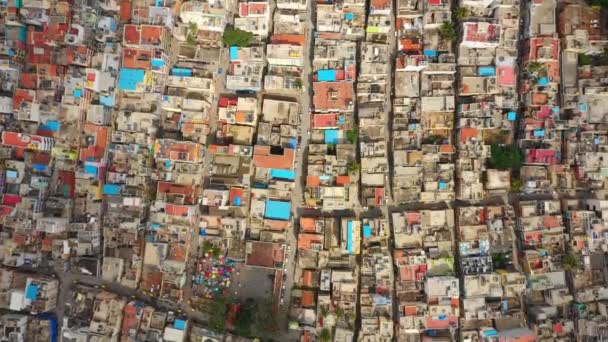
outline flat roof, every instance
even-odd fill
[[[267,219],[289,220],[291,215],[291,204],[290,202],[271,200],[267,200],[266,203],[265,213],[264,217]]]

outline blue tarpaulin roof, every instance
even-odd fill
[[[434,50],[424,50],[424,55],[426,56],[433,57],[438,55],[438,51]]]
[[[118,86],[120,90],[132,91],[136,90],[139,83],[143,82],[145,73],[144,69],[139,69],[121,68],[119,75],[119,79]]]
[[[172,75],[185,77],[189,77],[192,76],[192,71],[191,69],[181,68],[173,68],[172,71]]]
[[[26,290],[26,298],[30,300],[36,300],[38,296],[38,285],[33,284],[29,284]]]
[[[185,320],[177,319],[174,322],[174,328],[180,330],[185,330],[186,326],[186,322]]]
[[[546,77],[543,77],[538,80],[538,85],[540,86],[544,86],[548,85],[549,81],[550,80]]]
[[[363,236],[366,238],[370,237],[372,234],[371,227],[369,225],[365,225],[363,228]]]
[[[47,166],[43,164],[33,164],[33,166],[34,170],[39,171],[45,171],[47,168]]]
[[[332,69],[326,69],[322,70],[317,71],[317,80],[321,82],[324,81],[335,81],[336,79],[336,70]]]
[[[354,18],[354,14],[352,13],[345,13],[344,16],[345,19],[349,20],[353,20]]]
[[[281,179],[294,180],[295,178],[295,171],[291,170],[271,169],[270,172],[270,177],[273,179]]]
[[[516,112],[512,111],[510,112],[508,112],[507,117],[508,120],[511,121],[515,121],[517,116]]]
[[[264,217],[268,219],[283,220],[290,220],[291,203],[289,202],[270,200],[266,200],[266,208]]]
[[[108,195],[119,195],[120,193],[120,186],[116,184],[104,184],[103,189],[103,194]]]
[[[230,46],[230,59],[231,61],[239,59],[238,58],[238,49],[240,49],[236,46],[232,46],[231,48]]]
[[[102,95],[100,95],[100,102],[103,106],[108,107],[113,107],[114,105],[114,96],[113,94],[108,96]]]
[[[545,135],[545,134],[544,130],[535,130],[533,134],[534,134],[535,137],[544,137]]]
[[[339,131],[337,130],[325,130],[325,144],[337,144],[338,142],[338,135]]]
[[[97,166],[89,164],[85,164],[84,167],[85,173],[91,174],[95,176],[96,178],[98,170]]]
[[[486,66],[484,67],[480,67],[478,70],[479,76],[486,77],[491,76],[495,76],[496,74],[495,68],[490,66]]]
[[[164,60],[155,58],[151,60],[151,66],[154,67],[163,67],[165,64]]]
[[[60,125],[59,121],[55,120],[48,120],[44,126],[45,126],[47,130],[49,130],[53,132],[55,132],[59,131]]]
[[[347,226],[347,250],[349,254],[352,254],[353,253],[352,232],[353,227],[353,223],[352,221],[348,221]]]

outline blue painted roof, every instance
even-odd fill
[[[60,125],[59,121],[55,120],[48,120],[44,126],[49,130],[55,132],[59,131]]]
[[[438,51],[436,50],[424,50],[424,55],[426,56],[433,57],[438,55]]]
[[[230,49],[230,59],[231,61],[239,59],[238,58],[238,52],[239,48],[236,46],[231,46]]]
[[[291,170],[271,169],[270,171],[270,175],[271,179],[281,179],[294,180],[295,178],[295,171]]]
[[[151,60],[151,66],[154,67],[163,67],[165,64],[164,60],[155,58]]]
[[[191,69],[181,68],[173,68],[171,73],[176,76],[180,76],[185,77],[183,76],[189,77],[193,74]]]
[[[337,130],[325,130],[324,135],[325,133],[325,144],[337,144],[338,142],[338,135],[339,131]]]
[[[186,326],[186,322],[185,320],[177,319],[174,322],[174,328],[180,330],[185,330]]]
[[[290,220],[291,203],[289,202],[270,200],[266,200],[266,208],[264,217],[268,219],[283,220]]]
[[[336,79],[336,70],[332,69],[326,69],[322,70],[317,71],[317,79],[319,82],[326,81],[335,81]]]
[[[544,130],[534,130],[533,136],[534,135],[536,137],[544,137],[545,135],[545,134]]]
[[[119,195],[120,193],[120,186],[116,184],[104,184],[103,189],[103,194],[108,195]]]
[[[89,164],[85,164],[84,167],[85,173],[91,174],[95,176],[97,176],[98,169],[97,166]]]
[[[33,164],[33,166],[34,170],[39,171],[45,171],[47,168],[47,166],[42,164]]]
[[[114,96],[113,92],[110,96],[100,95],[100,102],[103,106],[108,107],[113,107],[114,105]]]
[[[144,69],[137,69],[121,68],[119,75],[119,79],[118,86],[120,90],[132,91],[136,90],[139,83],[143,82],[145,73]]]
[[[485,77],[492,76],[496,76],[496,72],[494,67],[488,66],[484,66],[486,67],[480,67],[478,70],[478,71],[479,76]]]
[[[347,250],[349,254],[352,254],[353,252],[352,233],[353,225],[352,221],[348,221],[347,224]]]
[[[27,288],[25,297],[30,300],[36,300],[38,296],[38,285],[33,284],[29,284]]]
[[[372,234],[371,227],[369,225],[365,225],[363,228],[363,236],[366,238],[370,237]]]

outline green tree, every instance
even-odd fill
[[[422,142],[423,144],[438,145],[442,144],[445,139],[445,137],[440,135],[431,135],[425,138],[424,138]]]
[[[361,165],[355,161],[351,161],[348,165],[348,168],[349,172],[354,174],[355,173],[359,172]]]
[[[327,154],[331,155],[335,155],[336,153],[336,144],[328,144],[327,147]]]
[[[521,190],[521,188],[522,184],[520,179],[512,179],[511,184],[511,192],[515,193],[519,193]]]
[[[273,312],[273,305],[271,301],[267,299],[262,299],[257,301],[256,302],[256,306],[254,319],[252,328],[255,335],[259,337],[264,337],[265,340],[270,339],[279,329],[278,321],[275,316]]]
[[[226,28],[223,37],[223,41],[226,46],[231,46],[246,47],[250,44],[254,37],[253,33],[235,28]]]
[[[224,297],[221,297],[209,302],[206,310],[209,314],[210,319],[209,321],[209,325],[212,330],[222,334],[226,330],[226,320],[228,311],[227,306],[229,304],[230,300]]]
[[[341,308],[337,308],[335,311],[336,318],[339,320],[343,317],[344,317],[344,310]]]
[[[455,41],[458,37],[458,35],[456,27],[454,23],[450,22],[443,22],[439,29],[440,37],[445,40],[451,41]]]
[[[319,337],[322,342],[328,342],[331,340],[332,336],[331,335],[331,331],[327,328],[325,328],[321,330]]]
[[[196,45],[196,44],[198,40],[198,25],[195,23],[189,23],[188,31],[186,36],[186,40],[187,44],[192,45]]]
[[[537,61],[533,61],[529,63],[527,67],[528,67],[528,71],[532,73],[537,73],[543,70],[543,64]]]
[[[593,62],[593,58],[586,54],[579,54],[578,57],[578,64],[581,66],[587,65],[591,65]]]
[[[521,168],[522,160],[522,156],[520,150],[516,146],[510,145],[502,145],[492,144],[491,147],[491,154],[490,163],[492,167],[497,169],[504,170],[508,170],[517,171]]]
[[[588,2],[593,6],[596,7],[600,7],[606,9],[608,9],[608,0],[592,0]]]
[[[469,16],[469,12],[467,8],[463,7],[457,7],[453,14],[453,18],[457,21],[461,21],[468,17]]]
[[[570,271],[575,271],[579,268],[580,264],[580,261],[578,256],[570,252],[569,252],[564,256],[563,261],[563,266],[565,270]]]
[[[299,89],[303,88],[302,87],[302,80],[300,78],[296,78],[294,82],[294,86]]]
[[[346,137],[348,141],[352,144],[356,144],[358,140],[359,135],[359,131],[356,127],[346,131]]]
[[[239,336],[248,337],[252,336],[252,325],[254,324],[255,314],[255,301],[247,301],[247,303],[241,305],[239,310],[236,315],[234,322],[234,327],[235,333],[239,335]]]

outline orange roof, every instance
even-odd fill
[[[33,89],[37,89],[37,74],[35,73],[22,73],[20,76],[20,81],[19,83],[20,87],[24,88]]]
[[[304,270],[302,275],[303,279],[303,286],[310,287],[312,287],[313,283],[312,279],[313,275],[313,272],[310,270]]]
[[[122,67],[134,69],[142,69],[149,70],[151,67],[151,61],[153,53],[149,50],[142,49],[124,48],[122,55]]]
[[[253,163],[255,167],[262,168],[276,169],[289,170],[293,170],[294,160],[295,154],[293,149],[284,149],[282,155],[271,154],[271,150],[269,146],[265,146],[255,145],[254,150]]]
[[[468,142],[467,141],[471,138],[476,138],[477,136],[477,129],[472,127],[465,127],[460,129],[460,138],[462,143]]]
[[[120,2],[120,16],[121,22],[129,22],[131,17],[131,3],[129,0],[125,0]]]
[[[300,217],[300,228],[304,231],[316,232],[315,223],[315,218],[307,217]]]
[[[312,249],[313,245],[316,245],[323,244],[323,235],[319,234],[304,233],[298,235],[298,249]]]
[[[342,175],[343,176],[337,176],[336,180],[336,184],[339,185],[345,185],[350,184],[350,176],[346,176]]]
[[[337,115],[333,113],[329,114],[314,114],[313,119],[311,122],[313,124],[313,128],[327,128],[334,127],[338,126]]]
[[[315,82],[313,85],[314,92],[313,101],[315,110],[345,110],[349,107],[353,100],[354,94],[353,83],[348,81],[344,81],[340,82]]]
[[[304,45],[305,41],[305,36],[303,35],[291,34],[276,34],[271,37],[271,42],[274,44],[280,44],[301,45],[299,46]]]
[[[305,291],[302,291],[301,303],[302,307],[310,307],[314,306],[315,298],[314,299],[315,294],[313,291],[307,290],[303,290]]]
[[[306,186],[309,187],[315,187],[320,185],[320,177],[316,176],[307,176],[306,181]]]
[[[86,148],[82,148],[80,152],[80,161],[96,160],[100,160],[104,157],[107,144],[108,140],[108,135],[109,131],[108,127],[104,126],[98,126],[90,123],[85,125],[84,130],[85,135],[92,137],[94,144],[86,146]]]
[[[446,144],[442,144],[444,145],[440,145],[440,153],[454,153],[454,146],[452,145]]]
[[[264,226],[269,228],[270,230],[275,231],[286,231],[288,228],[290,223],[289,221],[271,220],[264,220]]]

